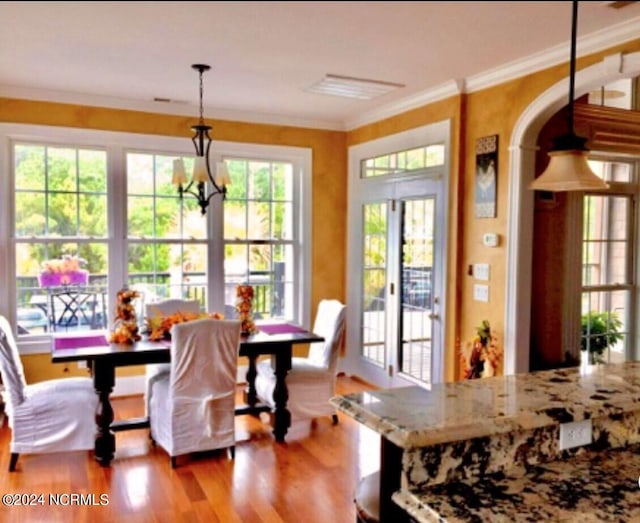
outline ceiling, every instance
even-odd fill
[[[571,1],[440,2],[52,2],[0,2],[0,95],[197,115],[198,75],[190,66],[197,62],[213,66],[204,76],[205,117],[281,123],[343,129],[414,106],[453,87],[471,90],[556,63],[568,62],[571,19]],[[600,0],[579,4],[578,55],[602,49],[640,35],[640,1],[616,10]],[[327,73],[399,83],[405,86],[370,101],[306,92],[306,88],[322,79]]]

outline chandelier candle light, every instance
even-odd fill
[[[214,177],[210,168],[209,155],[212,140],[209,133],[212,127],[204,123],[203,110],[203,83],[202,76],[204,72],[209,70],[211,66],[204,64],[195,64],[191,67],[199,72],[199,123],[190,127],[194,133],[192,139],[196,152],[191,180],[188,180],[182,158],[174,159],[173,164],[173,174],[172,183],[178,187],[178,191],[181,199],[185,192],[194,196],[198,201],[203,216],[205,214],[211,198],[216,194],[221,194],[224,200],[226,193],[226,185],[230,184],[230,178],[225,162],[216,163],[216,173]],[[212,189],[207,192],[207,182],[211,182]]]

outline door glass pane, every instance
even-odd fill
[[[363,241],[363,277],[362,300],[363,305],[362,332],[362,346],[363,356],[372,363],[384,367],[385,362],[386,308],[387,310],[386,297],[387,245],[387,204],[382,202],[367,204],[363,205],[363,224],[364,228]]]
[[[435,200],[431,198],[403,201],[401,252],[402,265],[401,269],[402,289],[400,309],[401,340],[400,371],[422,382],[430,383],[431,374],[432,326],[431,316],[433,299],[431,286],[433,273],[434,223]]]

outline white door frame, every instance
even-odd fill
[[[361,198],[356,196],[359,192],[361,159],[437,143],[445,143],[445,164],[438,169],[443,175],[440,180],[441,186],[439,194],[442,201],[436,203],[442,208],[436,240],[436,250],[442,258],[438,281],[439,288],[434,288],[432,292],[439,297],[438,312],[441,333],[440,347],[433,347],[432,373],[432,383],[442,382],[444,378],[444,334],[446,330],[446,309],[447,253],[447,211],[449,198],[450,144],[450,121],[446,120],[357,145],[349,148],[348,179],[349,200],[348,205],[347,276],[347,325],[354,326],[347,329],[346,350],[345,358],[340,360],[340,368],[349,375],[358,374],[361,346],[361,333],[359,328],[362,308],[361,297],[362,281],[361,258]],[[395,183],[401,178],[397,176],[387,176],[388,183]],[[407,179],[415,183],[416,176],[408,175]],[[405,193],[397,197],[407,197]]]

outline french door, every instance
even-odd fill
[[[443,121],[350,147],[349,154],[349,191],[347,265],[347,314],[346,353],[341,362],[341,370],[381,387],[394,387],[415,384],[427,387],[443,380],[443,334],[445,330],[445,272],[450,122]]]
[[[427,386],[436,381],[441,381],[442,341],[442,280],[444,219],[442,193],[439,180],[416,179],[384,184],[376,190],[364,192],[359,203],[359,242],[354,254],[360,261],[358,274],[350,279],[353,299],[349,300],[351,312],[348,334],[348,345],[350,352],[351,372],[368,381],[384,387],[405,385],[411,382]]]

